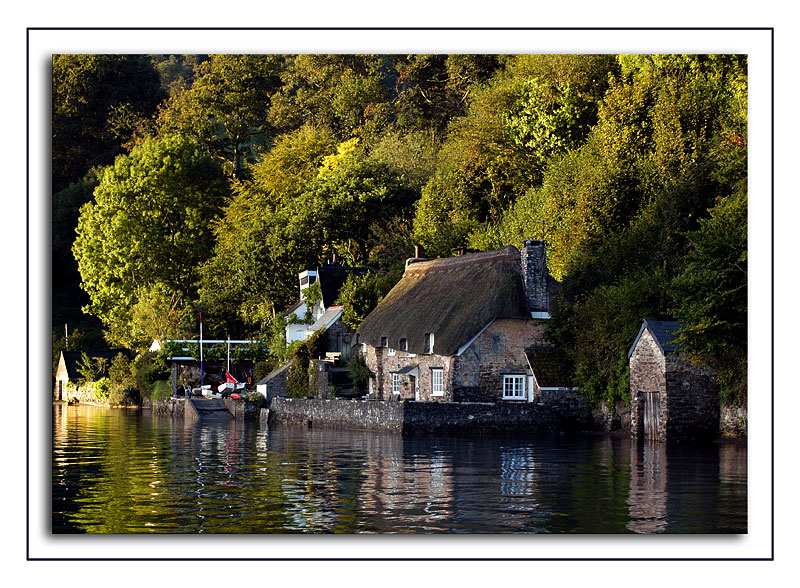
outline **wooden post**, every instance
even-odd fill
[[[177,395],[177,363],[173,360],[171,363],[171,377],[172,395],[173,397]]]

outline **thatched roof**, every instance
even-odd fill
[[[408,352],[424,353],[425,333],[434,333],[434,354],[453,355],[491,321],[497,318],[531,318],[526,300],[521,275],[519,251],[513,245],[503,249],[457,257],[418,262],[408,265],[402,278],[358,328],[359,342],[379,346],[382,337],[387,337],[389,347],[398,348],[400,338],[406,338]]]

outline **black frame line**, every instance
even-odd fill
[[[774,561],[775,551],[775,386],[774,382],[775,370],[775,294],[775,244],[774,240],[775,168],[775,27],[26,27],[26,271],[26,373],[30,373],[30,120],[30,31],[770,31],[770,37],[770,220],[770,305],[770,341],[771,457],[771,525],[770,530],[771,542],[770,557],[690,558],[630,557],[626,558],[563,558],[555,557],[533,558],[490,558],[486,557],[466,558],[443,557],[389,558],[384,557],[342,558],[218,558],[128,558],[122,557],[84,558],[30,557],[30,382],[26,377],[26,561],[347,561],[546,561]]]

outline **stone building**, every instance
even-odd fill
[[[693,365],[675,342],[680,326],[677,322],[645,319],[628,353],[630,373],[631,409],[631,436],[663,441],[702,436],[713,436],[719,432],[720,418],[719,395],[714,383],[714,373],[710,367]]]
[[[370,396],[383,400],[400,399],[440,402],[531,402],[541,395],[525,349],[548,345],[544,335],[546,322],[560,286],[547,272],[546,249],[543,241],[526,240],[522,252],[511,246],[498,250],[433,260],[408,259],[403,277],[358,328],[356,338],[372,376],[369,383]]]

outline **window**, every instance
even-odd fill
[[[425,353],[429,354],[433,354],[434,342],[434,333],[425,333],[424,338],[424,345]]]
[[[403,351],[407,351],[408,347],[407,346],[407,339],[402,337],[399,341],[399,349]]]
[[[400,390],[399,389],[399,374],[397,373],[392,373],[392,394],[399,394]]]
[[[393,348],[388,348],[388,354],[389,356],[393,356],[396,354],[396,350]]]
[[[383,347],[388,347],[388,337],[381,337],[381,342],[380,346]]]
[[[431,391],[432,396],[444,396],[443,372],[443,368],[432,368],[431,370],[432,382],[432,386]]]
[[[503,399],[512,399],[525,400],[525,392],[524,375],[503,375]]]

